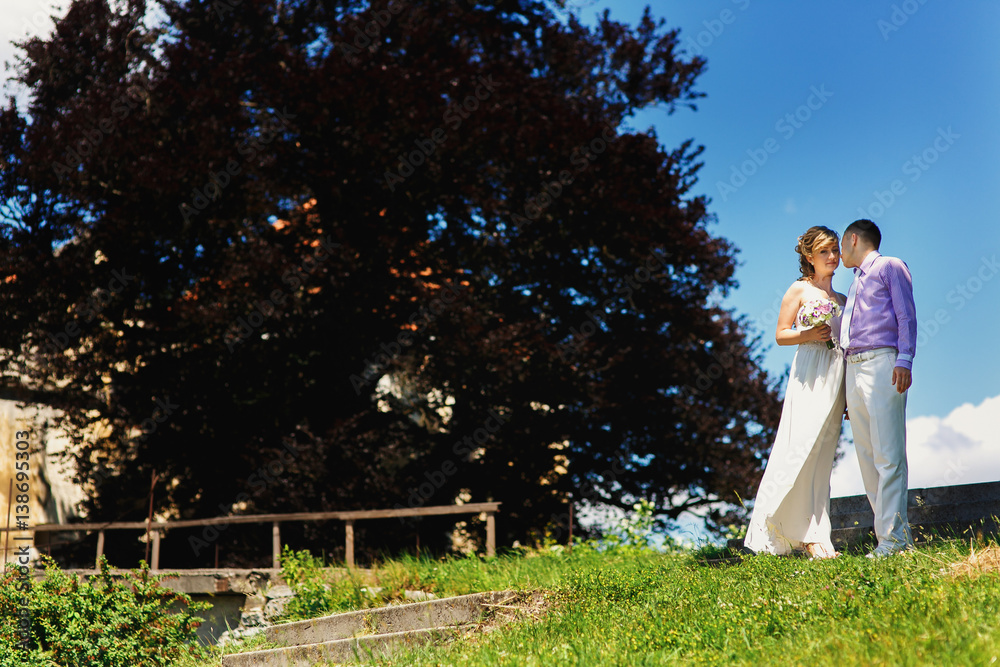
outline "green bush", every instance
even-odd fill
[[[113,575],[106,560],[102,557],[99,564],[100,574],[84,578],[62,572],[52,559],[44,559],[45,577],[28,588],[17,569],[6,569],[0,579],[0,667],[46,667],[70,665],[81,667],[138,667],[171,665],[179,658],[204,652],[194,637],[202,619],[190,615],[210,606],[204,603],[193,603],[187,595],[177,593],[161,585],[164,575],[151,576],[145,562],[140,569]],[[30,627],[25,648],[16,632],[25,604],[30,615]],[[175,603],[185,604],[183,612],[169,608]]]
[[[330,582],[322,560],[314,556],[307,550],[295,551],[285,545],[280,559],[282,570],[282,578],[296,595],[288,601],[281,618],[282,621],[288,621],[313,618],[338,612],[363,608],[372,605],[373,599],[362,590],[364,584],[350,576],[345,580]]]
[[[585,545],[607,554],[618,553],[637,555],[647,553],[685,553],[688,549],[673,537],[663,532],[664,525],[655,516],[655,505],[647,499],[641,498],[633,506],[633,511],[625,513],[617,522],[604,528],[600,537],[576,541],[577,545]],[[541,546],[554,546],[547,543]]]

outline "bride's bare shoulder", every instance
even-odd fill
[[[782,311],[789,309],[789,312],[797,311],[805,300],[805,297],[807,293],[808,285],[805,281],[797,280],[791,284],[785,293],[782,299]]]
[[[800,298],[807,292],[809,285],[805,280],[797,280],[792,283],[786,291],[785,295],[785,299],[793,298]]]

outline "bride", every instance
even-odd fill
[[[792,284],[783,297],[776,330],[776,340],[779,345],[798,345],[791,367],[779,424],[764,474],[758,490],[744,545],[756,553],[785,554],[795,551],[804,551],[814,558],[829,558],[837,556],[832,544],[829,512],[830,480],[845,408],[845,362],[836,338],[840,328],[840,315],[847,298],[832,289],[832,277],[840,261],[838,235],[828,228],[815,225],[799,238],[796,246],[802,277]],[[833,311],[828,323],[814,326],[816,313]]]

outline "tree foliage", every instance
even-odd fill
[[[502,543],[561,525],[568,493],[627,507],[643,496],[671,518],[690,507],[749,495],[778,416],[775,391],[739,318],[718,304],[734,283],[735,248],[710,232],[706,198],[694,192],[700,150],[691,140],[670,151],[628,122],[634,111],[656,106],[669,112],[696,103],[695,80],[706,64],[679,51],[677,34],[646,14],[634,28],[603,17],[587,28],[560,4],[523,0],[490,3],[303,0],[163,0],[158,4],[75,0],[50,38],[26,40],[16,76],[31,94],[26,110],[11,101],[0,118],[2,361],[10,391],[60,407],[78,441],[79,474],[94,487],[85,509],[95,518],[141,517],[154,470],[163,481],[153,494],[159,510],[184,516],[448,504],[459,498],[503,501],[499,524]]]

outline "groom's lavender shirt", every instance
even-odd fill
[[[865,258],[860,267],[853,269],[858,283],[854,308],[850,322],[850,349],[844,352],[851,354],[882,347],[896,348],[898,352],[895,366],[911,369],[917,333],[917,322],[912,291],[912,280],[907,265],[898,258],[882,256],[874,250]]]

